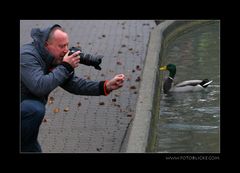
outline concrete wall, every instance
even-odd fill
[[[160,96],[162,85],[162,76],[159,71],[159,67],[162,63],[162,56],[167,45],[177,37],[195,26],[201,25],[211,21],[202,20],[184,21],[166,20],[157,26],[151,33],[148,46],[148,50],[146,56],[144,68],[142,75],[142,80],[139,92],[135,116],[130,128],[128,140],[126,150],[127,153],[135,153],[154,152],[154,149],[157,142],[157,123],[159,114]]]

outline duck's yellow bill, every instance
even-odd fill
[[[164,66],[160,67],[160,70],[162,71],[167,70],[167,66]]]

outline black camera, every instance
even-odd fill
[[[82,64],[95,67],[95,69],[100,70],[101,70],[101,67],[99,65],[101,64],[103,56],[102,55],[98,55],[94,56],[95,55],[86,54],[83,52],[82,52],[81,48],[72,47],[68,50],[70,51],[68,55],[69,55],[69,56],[78,51],[80,51],[80,55],[79,53],[80,59],[80,64]]]

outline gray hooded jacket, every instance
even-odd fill
[[[34,28],[31,32],[31,37],[33,38],[33,42],[22,46],[20,52],[20,59],[21,87],[21,101],[28,99],[35,99],[40,101],[46,104],[49,93],[57,87],[60,86],[64,89],[71,93],[78,95],[86,95],[95,96],[104,95],[104,81],[96,82],[98,81],[91,81],[80,78],[74,75],[74,71],[68,63],[63,63],[55,67],[52,66],[52,64],[54,57],[45,49],[44,44],[48,38],[49,34],[54,27],[62,27],[58,25],[54,25],[50,27],[45,29]],[[52,71],[49,70],[54,68]]]

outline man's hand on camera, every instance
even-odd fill
[[[79,53],[80,55],[80,51],[78,51],[69,56],[68,57],[69,52],[70,51],[68,51],[63,58],[63,62],[67,62],[68,63],[74,68],[78,67],[79,66],[80,58]]]
[[[108,93],[109,93],[113,90],[115,90],[121,88],[123,85],[125,78],[124,74],[119,74],[117,75],[106,83],[107,94]]]

